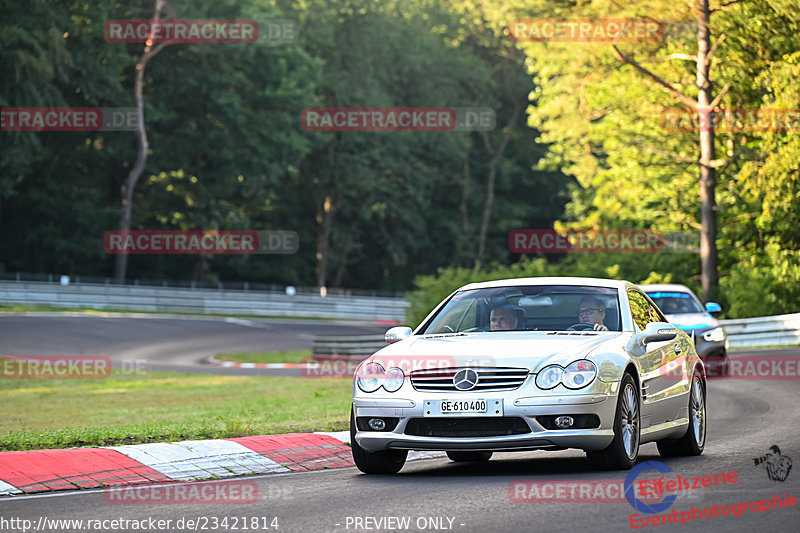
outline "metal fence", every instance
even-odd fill
[[[723,320],[719,321],[729,337],[729,344],[731,348],[800,344],[800,313],[794,314],[743,319]],[[386,345],[383,336],[364,336],[316,337],[314,341],[313,354],[321,359],[340,359],[361,360],[365,359]]]
[[[269,291],[166,287],[88,283],[63,285],[51,282],[0,281],[0,305],[42,305],[58,307],[76,307],[103,310],[113,309],[118,310],[180,312],[212,314],[241,314],[261,316],[272,316],[386,320],[403,322],[408,302],[398,297],[326,295],[301,292],[291,295],[284,291]],[[728,335],[730,347],[781,345],[800,344],[800,313],[784,315],[719,321]],[[348,337],[349,341],[322,339],[315,345],[314,354],[367,356],[386,344],[382,337]]]
[[[728,335],[730,347],[788,345],[800,343],[800,313],[743,319],[723,320],[719,321]]]
[[[362,336],[318,336],[314,338],[312,352],[316,359],[336,359],[355,360],[359,361],[365,359],[380,349],[387,345],[383,336],[369,335]]]
[[[75,284],[63,285],[45,282],[12,282],[0,281],[0,304],[11,305],[39,305],[61,307],[76,307],[103,310],[125,310],[159,312],[182,312],[212,314],[239,314],[265,316],[310,317],[347,319],[403,320],[408,303],[401,298],[333,295],[322,296],[318,294],[298,293],[290,295],[285,292],[269,291],[200,289],[103,284]]]

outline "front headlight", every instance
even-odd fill
[[[538,373],[535,382],[538,388],[546,390],[551,389],[557,386],[561,382],[564,370],[560,366],[554,365],[546,367]]]
[[[711,342],[718,342],[724,340],[725,336],[724,332],[722,327],[719,327],[706,331],[703,335],[704,340]]]
[[[363,391],[369,393],[374,392],[381,386],[382,382],[385,377],[385,373],[383,367],[377,363],[369,363],[362,366],[358,373],[358,376],[356,380],[358,387]]]
[[[578,360],[569,365],[565,370],[562,382],[565,387],[572,389],[578,389],[586,386],[591,383],[596,375],[596,367],[594,363],[588,360]]]
[[[398,390],[403,384],[405,376],[403,372],[400,368],[391,368],[385,372],[385,376],[383,380],[383,386],[387,392],[394,392]]]

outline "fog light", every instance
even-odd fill
[[[368,421],[368,424],[371,429],[377,431],[381,431],[385,429],[386,426],[385,421],[379,418],[373,418]]]
[[[573,418],[570,416],[559,416],[554,421],[556,426],[563,429],[568,428],[572,426],[574,422]]]

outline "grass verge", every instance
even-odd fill
[[[335,431],[348,429],[352,381],[348,379],[320,379],[285,377],[251,377],[149,372],[143,375],[124,375],[116,371],[108,379],[0,379],[0,403],[3,415],[0,419],[0,451],[113,445],[314,431]]]
[[[215,359],[222,361],[230,361],[242,363],[299,363],[308,362],[311,356],[311,351],[298,350],[300,351],[255,352],[250,353],[216,354]]]

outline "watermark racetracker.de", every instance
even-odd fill
[[[104,379],[111,376],[112,366],[110,358],[106,356],[33,355],[0,355],[0,378],[5,379]],[[136,360],[127,359],[116,361],[116,373],[123,375],[143,375],[147,373],[147,362],[143,360]]]
[[[638,464],[624,479],[558,479],[516,480],[509,484],[509,499],[516,503],[553,503],[560,502],[583,503],[621,503],[628,502],[634,509],[649,513],[660,512],[670,507],[679,496],[686,499],[698,499],[704,487],[737,482],[737,472],[721,473],[714,476],[688,477],[673,473],[669,467],[658,461],[649,461]],[[639,479],[640,474],[654,470],[659,476]]]
[[[51,131],[74,132],[99,131],[136,131],[138,122],[136,108],[93,108],[47,107],[5,107],[0,110],[0,130],[6,132],[40,132]]]
[[[776,380],[800,380],[800,358],[788,356],[741,356],[733,357],[729,356],[722,360],[717,359],[705,361],[706,379]],[[683,355],[664,362],[660,371],[660,376],[666,380],[682,381],[687,379],[686,360]]]
[[[690,20],[658,20],[650,18],[596,18],[525,18],[512,20],[508,26],[508,35],[516,42],[607,43],[677,41],[697,39],[698,21]]]
[[[259,486],[255,481],[241,480],[227,480],[221,481],[162,483],[148,485],[107,487],[103,490],[105,502],[111,504],[232,504],[236,505],[256,503],[259,499]],[[284,499],[284,493],[282,489],[274,487],[273,492],[263,495],[273,499]]]
[[[696,110],[680,109],[666,109],[660,113],[660,123],[663,130],[669,132],[707,132],[713,130],[720,133],[790,132],[800,132],[800,109],[756,109],[734,108],[720,111],[713,111],[706,114],[700,114]]]
[[[299,249],[299,236],[295,231],[285,230],[256,231],[250,230],[133,230],[127,231],[116,230],[105,232],[103,239],[104,250],[110,254],[284,254],[295,254]]]
[[[487,108],[424,108],[349,108],[342,107],[338,108],[306,108],[302,110],[300,118],[301,126],[305,131],[360,131],[383,132],[408,131],[435,132],[456,131],[489,131],[494,129],[496,120],[494,110]]]
[[[1,355],[0,360],[0,378],[5,379],[107,379],[111,374],[112,367],[110,358],[106,356],[35,356]]]
[[[628,229],[557,230],[553,229],[517,229],[508,233],[508,249],[514,253],[694,253],[699,247],[699,234],[675,232],[664,233],[656,230]]]
[[[228,20],[222,19],[161,19],[157,21],[143,19],[107,20],[104,25],[104,39],[110,43],[145,43],[200,44],[231,44],[235,43],[246,44],[258,43],[277,44],[293,42],[298,38],[298,25],[296,21],[285,19],[259,19]]]
[[[492,368],[496,366],[495,358],[489,357],[472,357],[468,358],[438,355],[390,356],[376,358],[373,362],[365,363],[361,358],[353,359],[343,356],[334,355],[323,358],[319,356],[308,356],[302,359],[301,373],[303,377],[314,378],[353,378],[355,374],[364,363],[359,376],[365,379],[372,379],[380,382],[396,379],[396,374],[387,371],[394,369],[400,369],[405,377],[416,371],[427,371],[426,377],[431,378],[436,376],[430,372],[442,371],[444,376],[450,369],[459,368]]]

